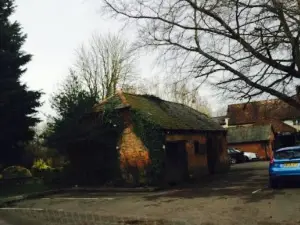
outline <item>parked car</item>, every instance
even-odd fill
[[[236,151],[235,149],[228,149],[228,154],[230,158],[230,161],[232,164],[245,162],[245,157],[244,153],[240,151]]]
[[[233,150],[238,152],[242,152],[244,153],[245,161],[252,161],[259,160],[259,158],[258,154],[251,152],[247,152],[241,151],[237,149],[232,148]]]
[[[275,151],[273,156],[270,161],[269,168],[269,182],[271,187],[274,188],[278,187],[281,181],[288,179],[289,180],[295,178],[300,179],[300,146],[296,146],[294,147],[287,147],[279,149]]]

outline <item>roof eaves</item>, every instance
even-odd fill
[[[164,130],[166,132],[170,131],[171,132],[193,132],[193,133],[197,132],[201,133],[202,132],[227,132],[227,130],[225,129],[170,129],[165,128],[161,129]]]

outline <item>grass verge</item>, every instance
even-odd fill
[[[13,185],[5,186],[0,187],[0,199],[4,199],[10,197],[21,195],[28,194],[50,190],[50,188],[41,182],[38,183],[33,183],[17,184]]]

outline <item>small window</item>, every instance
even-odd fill
[[[206,153],[206,144],[201,144],[197,141],[194,141],[194,149],[195,155],[205,155]]]
[[[198,141],[194,141],[194,151],[196,155],[199,155],[200,153],[200,146]]]

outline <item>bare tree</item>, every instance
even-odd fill
[[[152,92],[157,92],[158,88],[158,84],[156,83],[151,82],[151,80],[149,79],[138,79],[133,82],[132,83],[123,85],[122,90],[124,92],[141,95],[149,94],[153,94],[156,95]]]
[[[134,65],[135,59],[134,55],[126,41],[118,36],[110,34],[105,36],[94,34],[87,45],[82,45],[77,51],[77,58],[74,69],[86,88],[92,96],[98,96],[101,100],[115,93],[118,85],[121,89],[124,84],[129,85],[133,78],[134,74]]]
[[[264,93],[271,94],[295,107],[300,108],[300,102],[292,97],[300,79],[300,50],[299,46],[300,30],[300,4],[299,0],[284,1],[280,0],[153,0],[103,0],[105,4],[105,10],[114,16],[119,16],[124,21],[134,21],[138,27],[139,47],[148,47],[161,50],[165,61],[174,62],[170,65],[182,73],[198,78],[225,91],[237,99],[250,99],[259,96]]]
[[[205,98],[201,96],[198,89],[195,85],[187,83],[188,82],[172,82],[171,84],[167,85],[166,91],[165,92],[168,100],[183,104],[191,107],[198,111],[203,113],[207,115],[211,115],[211,110],[209,106],[208,102]]]
[[[227,106],[222,106],[218,108],[217,109],[217,110],[213,112],[213,113],[215,117],[220,117],[228,115],[227,114]]]
[[[167,85],[160,77],[157,77],[153,78],[144,78],[136,79],[135,81],[128,85],[123,85],[122,90],[125,92],[134,94],[145,95],[154,95],[161,98],[164,98],[166,93],[165,91],[165,87],[163,87]]]
[[[156,76],[155,79],[141,79],[137,81],[131,85],[125,85],[122,90],[128,93],[144,95],[154,95],[168,101],[176,102],[182,104],[189,106],[207,115],[211,115],[211,110],[207,100],[201,96],[197,88],[195,88],[195,85],[184,82],[180,82],[171,80],[162,79]]]

